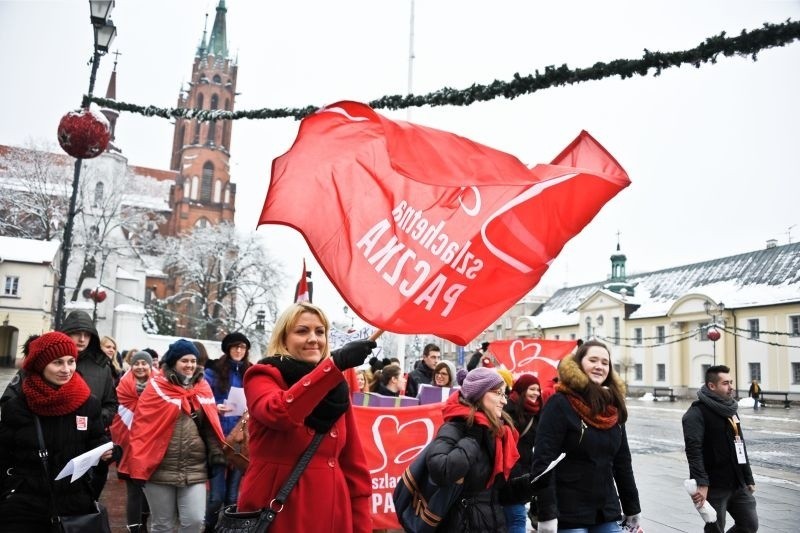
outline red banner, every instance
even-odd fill
[[[532,373],[538,377],[543,391],[556,375],[559,361],[572,352],[577,344],[575,340],[554,340],[524,339],[492,341],[488,350],[496,360],[516,376],[523,373]]]
[[[371,510],[374,529],[400,529],[395,512],[392,494],[403,472],[433,438],[442,422],[443,403],[438,403],[412,407],[386,408],[353,406],[354,412],[372,481],[372,493]]]
[[[605,203],[630,184],[627,174],[609,153],[584,131],[550,164],[528,168],[515,157],[447,132],[387,119],[365,105],[353,102],[337,102],[304,119],[292,149],[273,161],[271,182],[259,223],[285,224],[301,232],[327,275],[353,310],[375,327],[398,333],[412,334],[431,333],[464,346],[535,286],[564,245],[595,216]]]

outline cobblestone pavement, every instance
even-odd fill
[[[646,533],[702,532],[702,522],[683,488],[683,481],[688,475],[688,467],[683,450],[681,417],[691,403],[687,401],[665,402],[639,401],[632,398],[629,402],[628,436],[633,456],[634,469],[643,510],[643,527]],[[740,415],[757,486],[756,498],[761,531],[772,533],[796,533],[800,528],[800,405],[785,410],[777,404],[754,412],[751,408],[740,408]],[[108,507],[113,533],[125,533],[125,484],[116,478],[116,471],[112,468],[101,500]],[[0,387],[4,388],[14,372],[9,369],[0,369]]]

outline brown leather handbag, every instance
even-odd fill
[[[227,436],[223,447],[223,451],[227,461],[232,466],[244,472],[249,464],[249,434],[247,425],[249,421],[249,414],[246,410],[239,421]]]

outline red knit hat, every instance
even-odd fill
[[[519,376],[515,382],[513,386],[513,390],[517,392],[518,394],[523,395],[527,392],[527,390],[530,386],[535,384],[541,387],[539,379],[531,373],[526,373]]]
[[[44,368],[51,362],[62,357],[69,356],[77,358],[78,353],[76,344],[70,337],[63,333],[54,331],[44,334],[30,342],[28,355],[23,360],[22,368],[27,371],[41,374]]]

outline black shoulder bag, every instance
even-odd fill
[[[34,415],[34,418],[39,446],[39,456],[41,460],[47,485],[49,490],[53,514],[51,520],[55,532],[64,533],[84,533],[89,531],[100,533],[111,533],[107,511],[99,502],[95,501],[95,511],[88,514],[59,516],[58,513],[47,461],[49,455],[45,444],[39,416]]]
[[[263,533],[268,529],[275,518],[283,509],[286,500],[316,451],[326,433],[317,432],[274,499],[270,501],[269,505],[261,510],[248,512],[236,512],[236,505],[227,506],[221,512],[215,529],[215,533]]]

